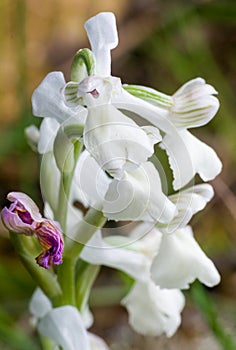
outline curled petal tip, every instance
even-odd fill
[[[1,215],[4,224],[8,230],[28,235],[32,235],[35,229],[36,225],[36,221],[38,222],[42,220],[42,218],[38,208],[31,198],[25,194],[20,192],[12,192],[8,194],[7,198],[11,203],[9,208],[5,207],[2,211]]]

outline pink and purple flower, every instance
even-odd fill
[[[7,199],[12,203],[9,208],[5,207],[2,211],[1,214],[3,222],[7,229],[11,231],[29,236],[36,236],[43,250],[43,251],[36,259],[37,263],[41,266],[47,269],[53,264],[62,264],[62,256],[64,245],[62,231],[58,222],[46,219],[42,217],[37,206],[30,197],[23,193],[19,192],[12,192],[8,194]]]

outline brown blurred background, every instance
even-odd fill
[[[201,350],[236,349],[231,337],[235,338],[236,312],[236,190],[235,167],[236,159],[235,96],[236,86],[235,71],[236,49],[236,1],[166,0],[86,0],[0,0],[0,38],[1,42],[0,87],[0,184],[1,206],[5,205],[5,195],[12,190],[20,190],[30,194],[40,204],[40,194],[38,180],[37,156],[29,148],[24,137],[24,128],[33,123],[38,124],[40,120],[32,117],[30,99],[33,91],[47,73],[53,70],[63,71],[67,79],[73,56],[79,48],[88,47],[88,43],[83,25],[86,19],[102,11],[113,11],[117,18],[120,42],[118,48],[114,50],[112,68],[113,74],[121,77],[123,82],[152,86],[158,90],[171,94],[186,81],[198,76],[203,77],[218,90],[221,107],[215,119],[208,125],[193,132],[216,149],[224,164],[224,171],[213,183],[216,195],[214,199],[203,212],[197,215],[192,222],[198,240],[203,248],[216,264],[222,276],[222,283],[212,291],[193,286],[193,293],[186,292],[187,305],[183,314],[183,323],[176,335],[170,340],[163,337],[157,339],[140,337],[133,332],[128,325],[126,312],[118,306],[94,307],[95,319],[94,332],[104,337],[114,350],[131,350],[184,349]],[[34,288],[32,281],[21,266],[13,250],[6,233],[1,228],[0,239],[0,349],[37,349],[28,322],[27,302]],[[104,279],[111,272],[104,270]]]

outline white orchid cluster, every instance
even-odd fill
[[[169,337],[173,335],[181,322],[181,312],[184,306],[184,297],[181,290],[187,289],[196,278],[209,287],[219,284],[220,277],[213,263],[204,253],[194,238],[189,222],[193,215],[203,209],[213,196],[212,186],[204,183],[193,184],[196,173],[204,182],[214,179],[221,170],[221,163],[214,150],[191,134],[188,130],[208,123],[220,108],[215,89],[200,78],[193,79],[181,87],[172,97],[150,88],[134,85],[122,85],[121,80],[111,75],[111,50],[117,46],[118,40],[115,17],[112,13],[101,13],[86,22],[85,26],[92,49],[81,49],[75,56],[71,71],[71,81],[66,83],[61,71],[49,73],[32,95],[33,115],[43,118],[39,131],[33,126],[27,128],[26,133],[31,143],[41,155],[41,187],[45,205],[45,215],[48,219],[60,221],[65,238],[64,263],[71,262],[74,282],[78,262],[85,261],[86,265],[96,267],[103,265],[123,271],[133,279],[132,288],[120,303],[128,309],[130,325],[138,332],[144,335],[159,335],[164,333]],[[39,332],[67,350],[108,349],[107,345],[99,338],[85,331],[93,321],[88,311],[88,293],[80,293],[80,306],[70,298],[64,305],[53,306],[43,292],[37,291],[31,302],[31,312],[38,320]],[[165,178],[166,171],[157,155],[158,148],[167,154],[171,171],[173,175],[172,193],[166,193],[168,179]],[[126,221],[120,229],[102,228],[107,220]],[[78,201],[88,210],[86,215],[76,205]],[[62,283],[62,289],[65,294],[71,287]],[[81,278],[77,286],[80,291]],[[91,278],[87,275],[88,285]]]

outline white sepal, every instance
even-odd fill
[[[104,76],[109,76],[111,73],[111,56],[110,51],[118,45],[118,35],[116,25],[116,20],[114,14],[110,12],[103,12],[89,19],[85,24],[85,29],[86,29],[91,46],[92,50],[95,55],[96,59],[96,74]]]
[[[83,108],[79,105],[75,108],[70,108],[66,106],[62,93],[66,83],[63,74],[60,72],[50,72],[45,78],[38,87],[37,87],[32,96],[32,100],[33,114],[39,117],[48,117],[56,119],[60,123],[70,119],[73,124],[76,119],[80,124],[83,124],[84,115],[83,112]]]
[[[176,331],[181,322],[181,318],[180,314],[184,306],[184,295],[178,290],[173,290],[161,289],[150,280],[149,282],[136,282],[129,293],[120,303],[127,308],[129,315],[129,323],[135,331],[143,335],[158,336],[164,333],[170,338]]]
[[[103,214],[110,219],[117,220],[133,220],[137,221],[140,220],[151,221],[170,222],[175,213],[176,207],[167,197],[163,192],[160,177],[157,170],[151,162],[145,162],[136,169],[124,172],[121,180],[113,180],[108,189],[103,206]]]
[[[53,340],[56,344],[61,346],[65,350],[91,350],[87,333],[82,320],[81,316],[76,308],[72,306],[68,305],[52,309],[39,321],[38,326],[38,330],[41,335],[48,337]]]
[[[163,234],[161,243],[159,248],[159,252],[154,259],[151,269],[152,280],[162,288],[176,288],[185,289],[189,288],[189,284],[193,282],[195,279],[199,279],[204,284],[210,287],[217,285],[220,281],[220,276],[213,263],[204,253],[194,238],[192,230],[190,226],[186,226],[186,227],[176,231],[170,235]]]
[[[167,152],[174,177],[173,185],[175,190],[177,190],[189,183],[198,172],[203,181],[213,180],[220,172],[222,168],[222,163],[213,149],[198,139],[186,130],[182,130],[174,134],[166,134],[162,141],[161,145]]]
[[[102,202],[106,193],[111,180],[102,169],[98,164],[94,158],[92,158],[87,150],[84,150],[80,155],[76,165],[74,175],[75,173],[74,179],[72,185],[71,195],[73,200],[77,200],[82,203],[86,207],[90,206],[99,210]]]

